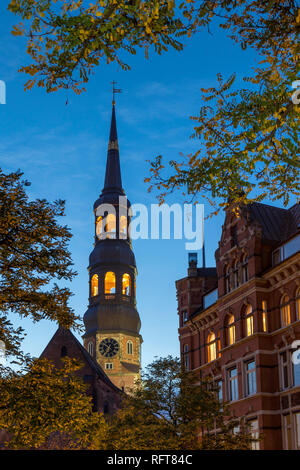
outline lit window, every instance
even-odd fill
[[[96,234],[98,238],[100,237],[103,232],[103,220],[101,216],[96,219]]]
[[[235,323],[234,316],[232,315],[230,315],[227,321],[227,345],[231,345],[235,343],[235,326],[234,321]]]
[[[131,294],[131,279],[129,274],[125,273],[122,278],[122,294],[125,295],[130,296]]]
[[[98,294],[98,275],[96,274],[92,276],[91,283],[91,295],[93,296],[97,296]]]
[[[242,282],[244,283],[248,281],[248,259],[246,254],[245,254],[242,259]]]
[[[111,213],[107,215],[106,226],[107,238],[116,238],[116,218],[115,214],[111,214]]]
[[[91,340],[88,344],[88,352],[92,357],[93,355],[93,343]]]
[[[216,346],[216,338],[214,333],[210,333],[208,336],[208,362],[210,362],[214,360],[216,360],[217,355]]]
[[[246,363],[246,395],[251,395],[256,393],[256,375],[255,360],[252,360]]]
[[[123,215],[122,215],[119,222],[120,224],[120,232],[121,238],[126,238],[127,236],[127,217]]]
[[[280,309],[281,315],[281,326],[284,327],[288,326],[291,323],[290,312],[289,297],[286,295],[284,295],[281,301],[281,305]]]
[[[253,335],[253,330],[254,332],[253,325],[253,320],[252,307],[249,303],[246,308],[245,315],[245,330],[246,336],[250,336]]]
[[[235,368],[228,370],[229,389],[229,399],[230,401],[234,401],[238,399],[238,382],[237,369]]]
[[[296,293],[296,308],[297,320],[300,320],[300,288],[299,288]]]
[[[268,328],[267,323],[267,303],[266,301],[262,301],[262,322],[263,332],[267,332]]]
[[[113,294],[115,293],[116,285],[116,280],[115,273],[111,272],[107,272],[105,276],[105,294]]]
[[[132,355],[133,353],[133,345],[132,341],[128,341],[127,344],[127,354]]]

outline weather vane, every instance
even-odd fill
[[[121,89],[115,88],[115,86],[117,83],[116,81],[112,81],[111,83],[113,86],[113,100],[112,104],[115,105],[115,94],[117,93],[121,93],[122,91]]]

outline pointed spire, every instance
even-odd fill
[[[118,143],[117,134],[117,130],[115,110],[115,105],[113,101],[111,124],[109,140],[107,158],[105,180],[104,187],[102,193],[107,192],[113,192],[121,194],[125,194],[122,188],[122,185],[120,163]]]

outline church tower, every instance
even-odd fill
[[[85,330],[84,339],[84,346],[95,360],[99,363],[114,384],[127,392],[134,387],[135,381],[140,378],[142,336],[139,333],[141,325],[140,318],[136,308],[136,300],[135,289],[137,269],[129,232],[130,212],[130,204],[125,195],[122,185],[115,110],[115,102],[113,101],[111,124],[107,156],[105,180],[102,192],[94,205],[95,227],[95,239],[94,248],[89,257],[89,305],[84,317]]]

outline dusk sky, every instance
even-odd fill
[[[237,72],[238,82],[251,71],[251,67],[255,65],[255,55],[250,51],[243,51],[226,36],[224,31],[212,27],[212,34],[202,32],[189,40],[183,52],[170,51],[160,57],[151,52],[147,61],[142,50],[135,56],[128,56],[128,62],[132,67],[132,71],[124,72],[115,65],[103,65],[97,68],[87,85],[87,92],[77,96],[72,92],[59,92],[47,94],[44,89],[34,89],[25,93],[23,87],[28,78],[17,72],[18,67],[28,63],[25,40],[11,36],[10,30],[18,19],[5,10],[6,4],[0,12],[1,49],[0,79],[5,81],[7,86],[7,105],[0,105],[1,120],[0,165],[5,172],[21,169],[32,184],[29,190],[31,198],[45,198],[51,201],[59,198],[66,200],[66,216],[63,222],[69,226],[73,234],[70,249],[78,275],[71,286],[73,292],[72,305],[78,315],[83,316],[88,304],[88,258],[93,246],[94,222],[92,208],[103,187],[112,100],[111,81],[116,80],[123,93],[117,96],[116,108],[123,186],[131,203],[157,203],[154,193],[148,194],[144,178],[150,174],[148,161],[161,153],[166,160],[178,159],[180,151],[188,153],[197,149],[197,141],[189,139],[193,131],[193,124],[189,116],[198,114],[201,104],[201,87],[207,88],[215,85],[218,71],[226,78],[233,72]],[[142,352],[143,365],[151,362],[154,356],[179,355],[177,304],[175,288],[175,280],[186,276],[188,253],[185,248],[185,240],[136,240],[133,246],[138,267],[137,290],[137,306],[142,322],[142,334],[144,341]],[[36,323],[15,317],[15,325],[21,325],[28,331],[24,349],[36,357],[40,354],[57,328],[56,324],[46,321]],[[207,265],[214,266],[214,254],[221,232],[224,214],[205,222],[206,255]],[[167,201],[185,203],[184,198],[178,192]],[[209,213],[210,208],[206,204],[204,212]]]

